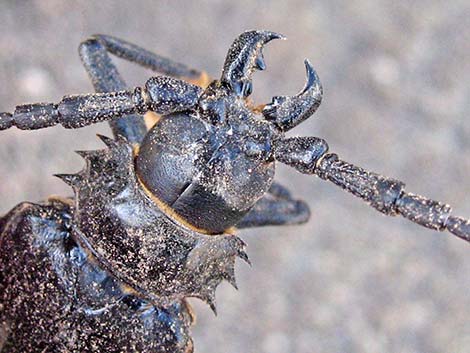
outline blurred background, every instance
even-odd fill
[[[17,104],[40,101],[58,102],[63,94],[91,92],[92,87],[77,55],[79,41],[96,32],[121,37],[218,77],[228,47],[237,35],[246,29],[270,29],[287,35],[288,41],[275,41],[264,48],[268,69],[254,77],[254,97],[257,102],[269,102],[272,95],[295,94],[304,84],[303,58],[310,58],[324,85],[324,101],[316,115],[293,131],[291,135],[315,135],[327,139],[331,149],[350,162],[407,182],[407,190],[453,204],[455,214],[470,217],[470,22],[470,1],[333,0],[325,1],[228,1],[224,2],[136,1],[65,2],[60,0],[37,1],[0,1],[0,111],[12,111]],[[334,186],[279,165],[277,179],[311,204],[312,220],[305,225],[279,228],[272,227],[241,232],[254,267],[237,264],[239,292],[224,283],[217,289],[218,317],[214,317],[208,306],[192,299],[198,318],[194,333],[196,352],[305,352],[468,352],[470,345],[470,261],[468,244],[449,235],[424,229],[402,219],[385,217]],[[83,163],[73,150],[102,148],[94,134],[110,134],[105,124],[72,131],[57,127],[28,133],[13,129],[0,133],[0,214],[23,200],[41,200],[51,194],[71,195],[71,190],[51,174],[78,171]],[[142,84],[151,73],[120,61],[118,65],[130,85]]]

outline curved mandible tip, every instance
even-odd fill
[[[309,91],[312,91],[316,93],[323,93],[323,89],[319,78],[317,73],[316,72],[308,59],[305,59],[304,62],[306,70],[307,81],[303,89],[299,92],[297,96],[299,96]]]
[[[262,51],[263,46],[270,41],[274,39],[286,39],[283,35],[278,33],[262,30],[247,31],[238,36],[232,44],[227,54],[224,65],[221,80],[229,85],[236,94],[246,97],[250,95],[252,91],[252,85],[251,78],[255,69],[264,70],[266,67]]]
[[[322,100],[323,90],[319,77],[308,60],[306,58],[304,62],[306,69],[306,73],[307,79],[304,87],[296,96],[277,96],[273,97],[272,102],[268,104],[263,108],[262,113],[267,120],[271,121],[282,131],[287,131],[298,125],[312,115],[318,108]]]

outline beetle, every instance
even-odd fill
[[[22,203],[0,218],[0,347],[6,352],[80,351],[127,352],[193,352],[190,327],[195,317],[186,300],[189,296],[200,298],[215,311],[215,289],[224,279],[236,287],[234,264],[237,257],[249,262],[244,243],[235,233],[236,229],[270,225],[299,224],[309,220],[309,208],[303,201],[294,199],[285,187],[274,182],[275,162],[281,162],[305,174],[314,175],[331,182],[365,201],[380,212],[391,216],[400,215],[424,227],[448,232],[470,242],[470,221],[451,215],[451,206],[405,191],[403,182],[370,172],[346,162],[330,151],[326,141],[316,137],[286,137],[285,133],[310,117],[320,107],[323,91],[319,78],[309,61],[305,60],[307,81],[304,88],[295,96],[275,96],[269,104],[255,106],[251,100],[253,71],[266,69],[262,49],[269,41],[285,38],[279,33],[253,29],[238,35],[228,50],[220,80],[211,80],[203,73],[111,36],[96,35],[80,44],[80,55],[97,93],[65,96],[59,103],[37,103],[17,106],[14,113],[0,113],[0,129],[16,128],[31,130],[57,125],[72,129],[108,120],[114,137],[100,136],[106,148],[95,151],[77,151],[87,164],[80,173],[56,175],[73,188],[74,198],[52,197],[41,203]],[[111,61],[109,53],[163,74],[149,79],[144,86],[128,89]]]

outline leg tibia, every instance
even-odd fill
[[[99,34],[92,37],[101,42],[105,47],[107,51],[116,56],[123,59],[137,64],[154,71],[171,77],[184,78],[190,80],[197,80],[202,74],[198,71],[190,68],[183,64],[174,61],[162,56],[158,55],[136,45],[121,39],[107,35],[101,35]]]
[[[126,89],[126,85],[116,68],[102,43],[95,39],[89,39],[81,44],[79,48],[79,53],[84,66],[92,82],[94,87],[97,92],[106,92],[121,91]],[[141,116],[134,114],[123,116],[109,123],[115,137],[122,136],[133,143],[140,143],[146,132],[146,128],[143,120]]]

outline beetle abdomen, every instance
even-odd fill
[[[122,283],[99,266],[98,262],[90,258],[86,251],[75,242],[70,232],[70,207],[60,202],[53,202],[46,205],[20,204],[5,217],[0,244],[0,300],[0,351],[5,352],[179,352],[188,352],[193,346],[188,334],[192,318],[183,299],[165,306],[157,306],[146,299],[130,293]]]

